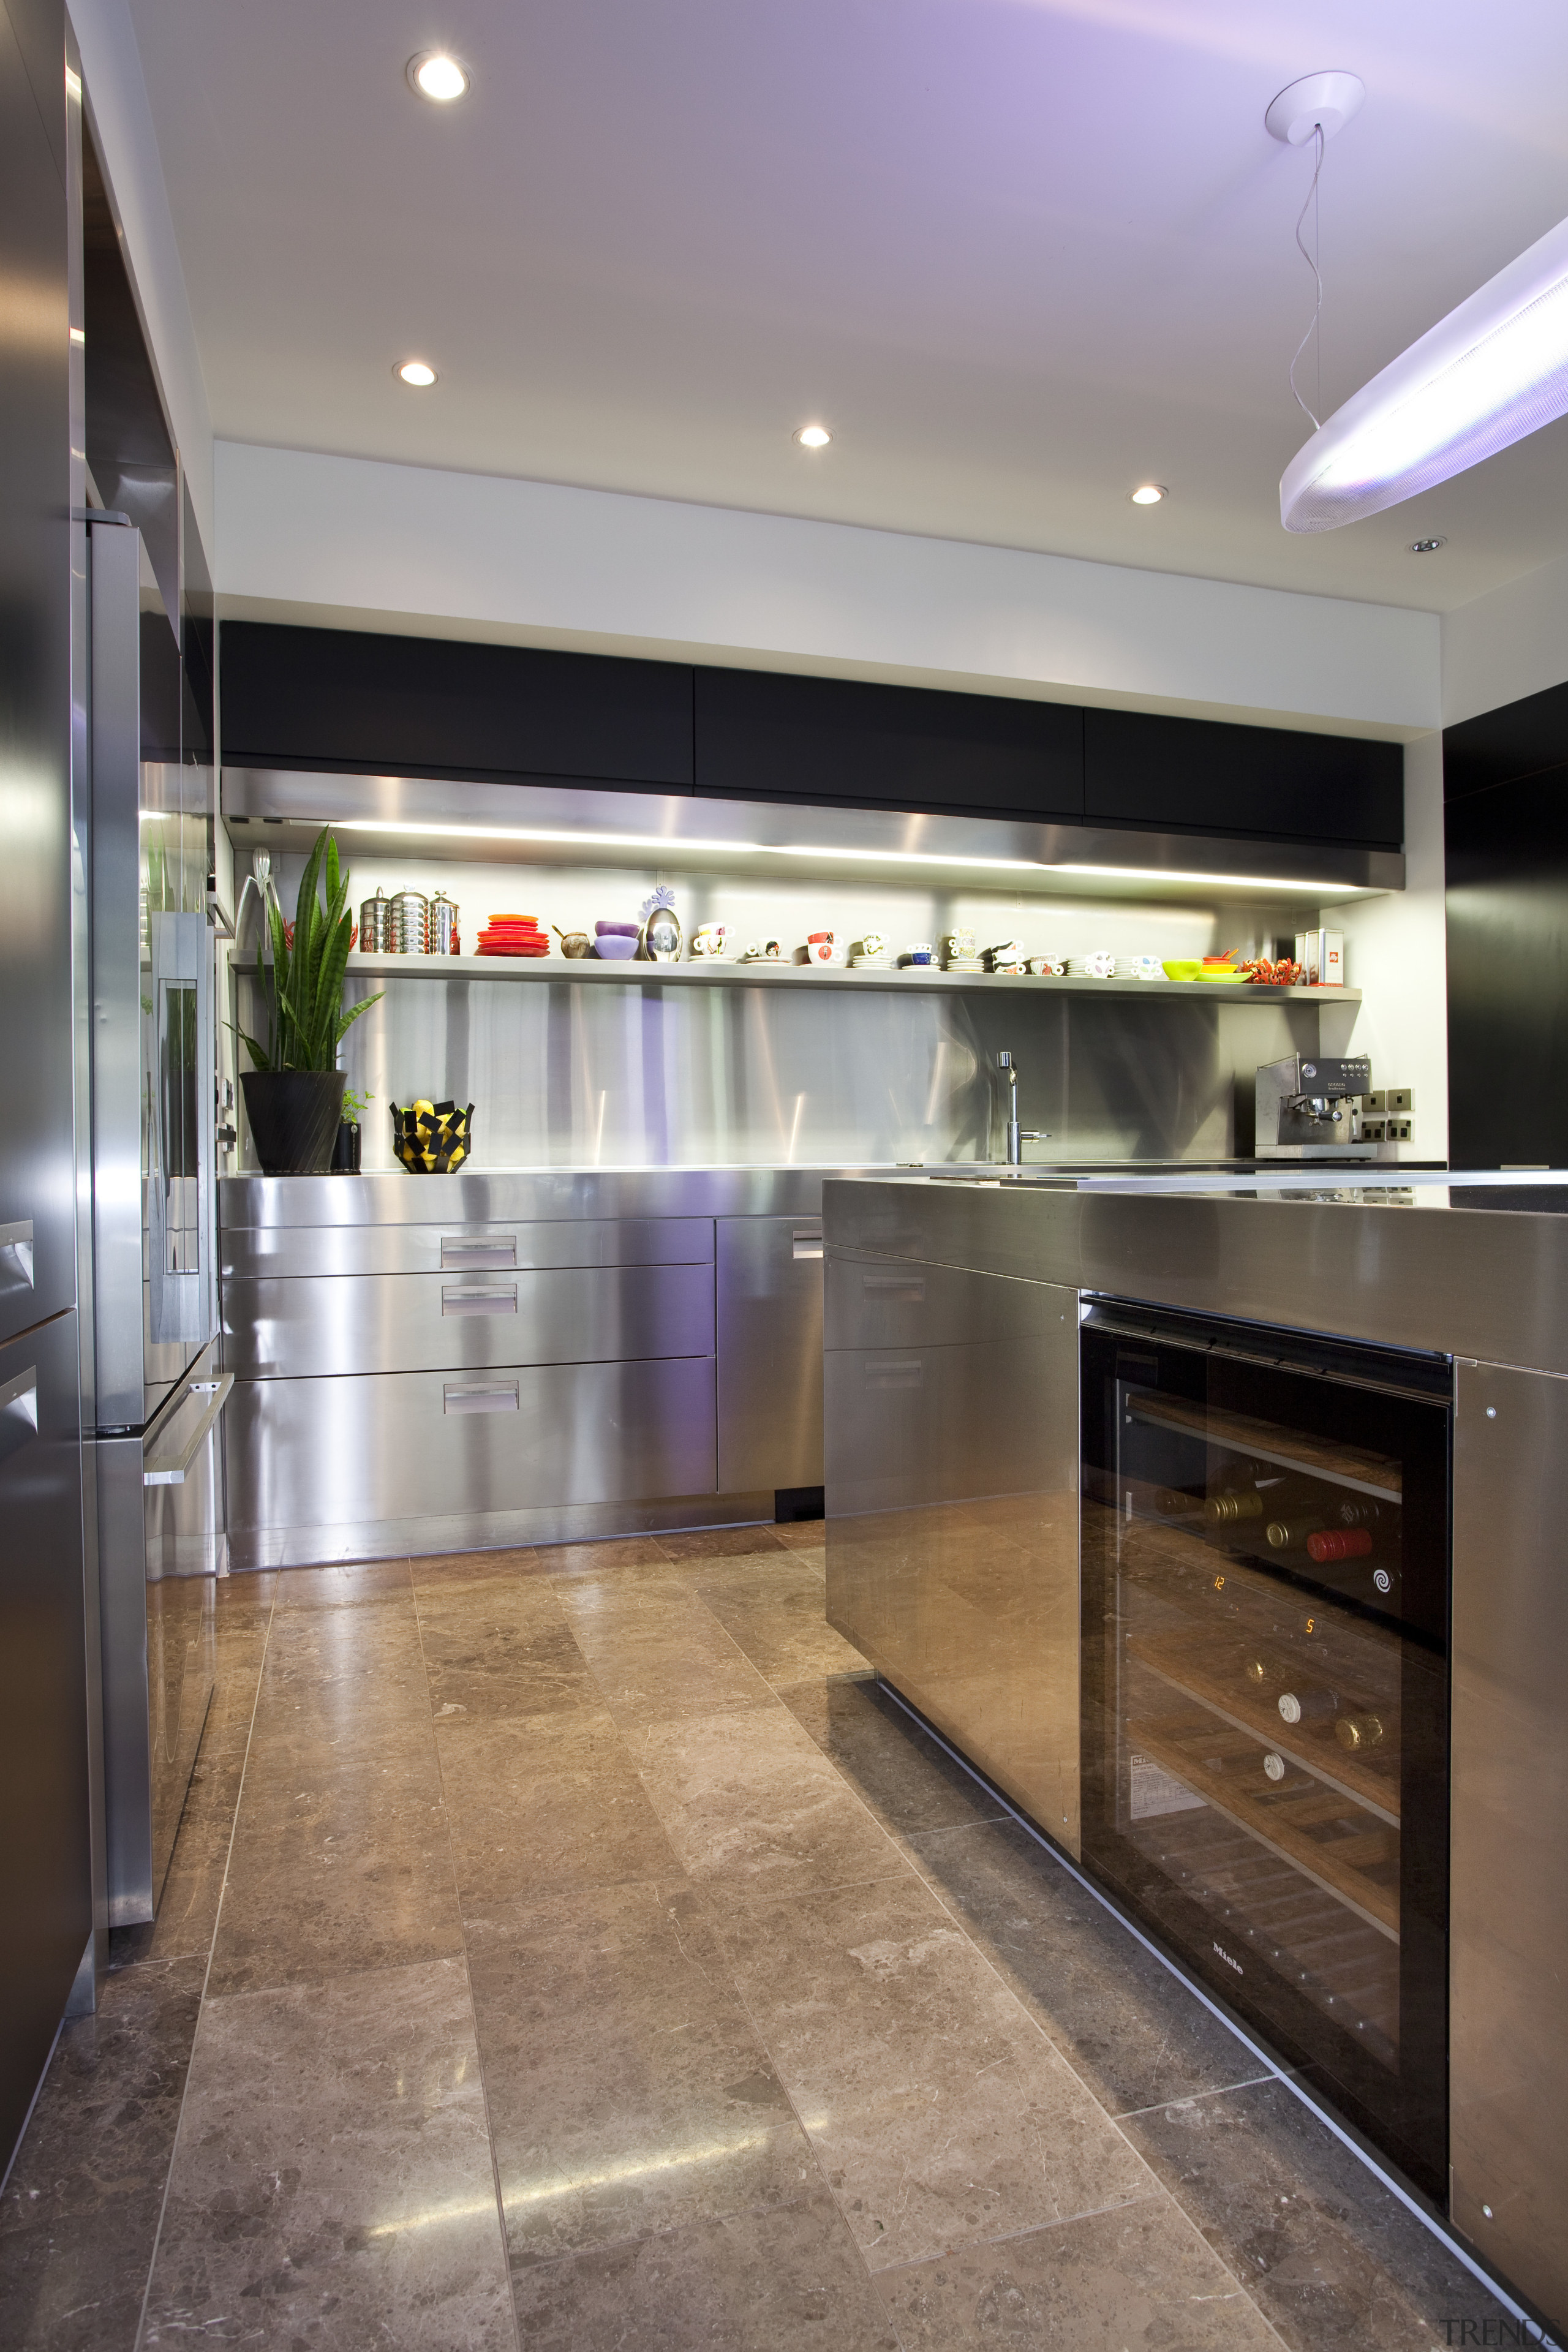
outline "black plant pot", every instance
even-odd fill
[[[359,1122],[344,1119],[339,1125],[331,1156],[331,1172],[362,1172],[362,1130]]]
[[[248,1071],[241,1075],[247,1111],[263,1174],[320,1174],[330,1171],[347,1079],[345,1072]]]

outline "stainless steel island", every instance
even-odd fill
[[[218,1188],[224,1363],[236,1381],[224,1428],[228,1536],[236,1569],[561,1540],[772,1517],[822,1484],[820,1169],[665,1170],[226,1179]]]
[[[1294,2082],[1399,2172],[1539,2319],[1568,2324],[1568,1997],[1561,1957],[1568,1934],[1568,1180],[1317,1183],[1106,1185],[1047,1177],[830,1184],[825,1191],[829,1621],[1202,1989],[1279,2056]]]

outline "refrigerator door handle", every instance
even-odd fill
[[[144,1462],[142,1481],[144,1487],[182,1485],[224,1408],[234,1384],[235,1376],[231,1372],[216,1378],[192,1380],[185,1384],[184,1395],[206,1398],[193,1431],[182,1433],[167,1444],[160,1437]]]
[[[9,1461],[22,1446],[37,1435],[37,1385],[36,1367],[28,1367],[0,1386],[0,1467]]]

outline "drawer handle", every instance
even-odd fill
[[[31,1290],[34,1286],[34,1228],[31,1219],[0,1224],[0,1258],[8,1260],[10,1264],[0,1267],[0,1286]]]
[[[517,1266],[517,1236],[512,1234],[473,1236],[442,1236],[440,1240],[440,1259],[442,1269],[504,1269]]]
[[[235,1375],[228,1373],[217,1378],[193,1379],[186,1386],[185,1396],[203,1400],[195,1428],[182,1433],[171,1446],[161,1439],[144,1459],[143,1484],[147,1487],[184,1485],[201,1448],[222,1412],[235,1383]]]
[[[518,1381],[498,1384],[444,1384],[443,1400],[445,1414],[458,1414],[514,1412],[520,1410],[520,1390]]]
[[[822,1229],[795,1231],[793,1241],[793,1255],[795,1260],[821,1259],[824,1252]]]
[[[925,1297],[925,1278],[900,1275],[865,1274],[863,1277],[863,1297],[922,1304]]]
[[[918,1388],[922,1384],[923,1366],[920,1359],[888,1361],[867,1361],[864,1367],[864,1382],[867,1387],[881,1389]]]
[[[0,1387],[0,1465],[4,1465],[24,1445],[37,1435],[38,1427],[36,1366],[20,1372]]]
[[[479,1316],[516,1315],[518,1311],[518,1285],[514,1283],[508,1285],[488,1286],[443,1286],[442,1316]]]

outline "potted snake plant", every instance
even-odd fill
[[[380,996],[343,1008],[342,986],[353,934],[347,869],[340,869],[337,845],[329,827],[321,829],[301,877],[293,927],[286,926],[274,897],[266,902],[272,956],[258,962],[258,984],[267,1016],[266,1041],[237,1030],[254,1066],[241,1076],[247,1111],[262,1170],[267,1174],[321,1173],[329,1170],[340,1124],[346,1076],[336,1066],[339,1045],[347,1030]]]

